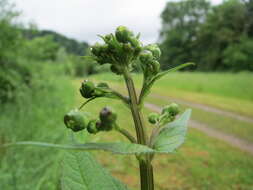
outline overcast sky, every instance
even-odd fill
[[[142,36],[141,37],[144,42],[149,43],[156,42],[158,37],[158,33],[161,25],[160,14],[164,8],[167,1],[163,0],[13,0],[16,4],[18,9],[22,11],[22,20],[26,23],[36,23],[39,29],[47,29],[56,31],[65,35],[82,41],[86,41],[89,43],[94,43],[98,39],[97,34],[105,34],[110,33],[115,30],[116,27],[123,24],[136,32],[141,32]],[[215,4],[219,3],[223,0],[210,0]]]

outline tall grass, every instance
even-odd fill
[[[71,108],[75,98],[73,88],[69,79],[63,76],[56,75],[60,72],[58,69],[54,70],[51,66],[44,71],[46,73],[45,77],[33,82],[37,83],[33,89],[21,91],[18,100],[14,103],[1,105],[0,126],[0,143],[6,143],[16,141],[26,141],[30,140],[50,142],[55,143],[66,142],[67,137],[65,128],[62,121],[63,115]],[[57,150],[44,148],[28,147],[14,147],[0,151],[0,189],[6,190],[13,189],[21,190],[52,189],[59,189],[59,182],[60,174],[59,170],[62,157],[62,152]]]

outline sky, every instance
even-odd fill
[[[35,23],[39,29],[53,30],[67,36],[81,41],[85,41],[92,44],[98,40],[97,34],[105,34],[113,32],[117,26],[122,25],[126,26],[137,33],[141,31],[141,39],[146,43],[153,43],[157,41],[161,24],[160,14],[168,1],[164,0],[13,0],[18,10],[22,11],[21,20],[25,23]],[[223,0],[211,0],[212,4],[218,4]]]

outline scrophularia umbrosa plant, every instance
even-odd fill
[[[162,153],[171,153],[183,143],[186,132],[187,122],[190,116],[190,110],[185,111],[177,120],[176,117],[179,113],[179,108],[177,104],[173,103],[164,107],[160,113],[149,113],[148,120],[153,126],[152,134],[147,134],[142,112],[145,98],[149,93],[154,83],[159,79],[170,72],[190,65],[190,62],[169,70],[161,72],[159,60],[161,53],[159,47],[155,44],[150,44],[145,46],[139,41],[140,34],[136,35],[125,26],[120,26],[116,29],[115,34],[109,34],[104,36],[100,36],[104,42],[103,44],[97,43],[91,47],[92,56],[88,58],[95,60],[99,65],[110,64],[110,68],[113,74],[123,76],[128,92],[128,97],[112,89],[108,84],[103,82],[96,84],[90,81],[86,80],[81,84],[80,91],[81,95],[87,100],[79,109],[83,108],[86,103],[102,97],[107,98],[117,99],[127,106],[131,112],[136,134],[131,134],[124,126],[120,126],[117,122],[117,112],[109,107],[102,108],[97,119],[89,119],[85,113],[81,113],[77,110],[72,111],[67,114],[64,119],[66,126],[76,132],[86,129],[91,134],[96,134],[102,131],[107,132],[114,130],[125,136],[131,143],[125,146],[122,146],[127,144],[118,144],[118,149],[111,152],[135,154],[139,165],[141,190],[154,190],[152,159],[153,161],[155,154]],[[143,79],[142,88],[139,94],[137,94],[131,74],[134,67],[140,67],[143,73]],[[110,146],[113,147],[113,144],[105,144]],[[104,147],[99,148],[106,150]]]

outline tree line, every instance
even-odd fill
[[[58,44],[66,50],[66,52],[72,54],[80,56],[84,56],[87,48],[89,47],[88,43],[84,42],[80,42],[74,39],[69,38],[63,35],[53,31],[47,30],[28,29],[23,29],[22,32],[23,34],[26,38],[31,40],[37,37],[51,36],[53,41]]]
[[[253,71],[253,0],[227,0],[220,4],[215,6],[210,4],[210,1],[204,0],[186,0],[178,2],[168,2],[165,8],[161,14],[162,24],[159,41],[162,52],[162,56],[161,60],[163,69],[191,61],[196,63],[196,66],[191,68],[202,71],[239,71],[246,70]]]

